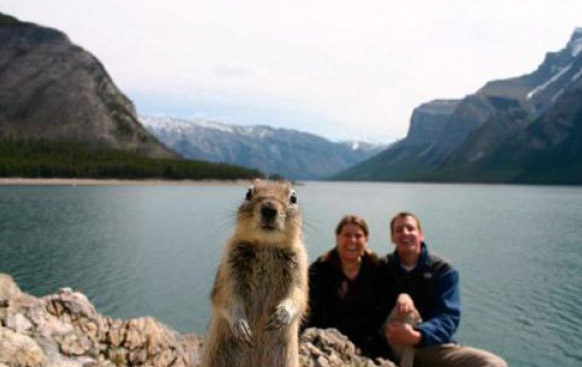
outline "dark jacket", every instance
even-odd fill
[[[415,328],[422,333],[422,341],[420,346],[428,346],[453,342],[453,336],[459,324],[461,311],[459,285],[459,274],[448,262],[428,252],[426,245],[423,242],[421,255],[417,267],[408,273],[402,266],[396,250],[381,260],[383,283],[391,285],[382,294],[381,306],[385,317],[394,306],[398,295],[402,293],[410,294],[424,321]]]
[[[379,305],[376,285],[378,284],[379,258],[374,254],[368,251],[362,258],[362,264],[357,277],[353,281],[346,277],[342,270],[338,251],[334,249],[316,260],[309,268],[310,306],[310,311],[304,327],[335,328],[347,336],[354,344],[360,348],[363,354],[374,357],[374,345],[378,343]]]

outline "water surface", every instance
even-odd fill
[[[390,216],[401,210],[413,211],[420,216],[429,248],[450,260],[460,270],[463,313],[458,339],[465,344],[492,350],[505,357],[512,366],[582,366],[582,307],[579,302],[582,291],[582,225],[582,188],[530,186],[307,182],[297,187],[299,202],[305,218],[304,236],[311,261],[334,245],[333,229],[344,213],[363,215],[370,225],[370,247],[380,254],[392,251],[387,228]],[[61,287],[69,286],[84,292],[102,313],[121,318],[151,315],[181,331],[203,333],[208,320],[210,290],[223,244],[232,232],[236,208],[245,195],[246,187],[238,185],[159,186],[0,186],[0,271],[12,275],[24,291],[37,295],[52,293]]]

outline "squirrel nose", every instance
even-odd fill
[[[264,219],[270,220],[274,219],[277,213],[277,210],[270,204],[265,204],[261,209],[261,215],[262,215]]]

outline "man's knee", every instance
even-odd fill
[[[467,352],[471,354],[474,361],[474,366],[485,367],[506,367],[508,366],[505,360],[499,356],[495,354],[488,351],[470,347],[466,347]]]
[[[415,365],[423,367],[434,366],[461,367],[471,366],[474,367],[507,367],[507,363],[500,357],[490,352],[483,350],[451,343],[438,346],[417,349]]]
[[[490,353],[491,355],[490,359],[488,361],[488,366],[493,367],[508,367],[508,365],[506,361],[502,358],[494,354]]]

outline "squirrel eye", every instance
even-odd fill
[[[290,203],[292,204],[296,204],[297,202],[297,198],[296,193],[293,192],[290,197]]]
[[[252,199],[252,190],[253,189],[249,188],[246,194],[245,199],[249,201]]]

